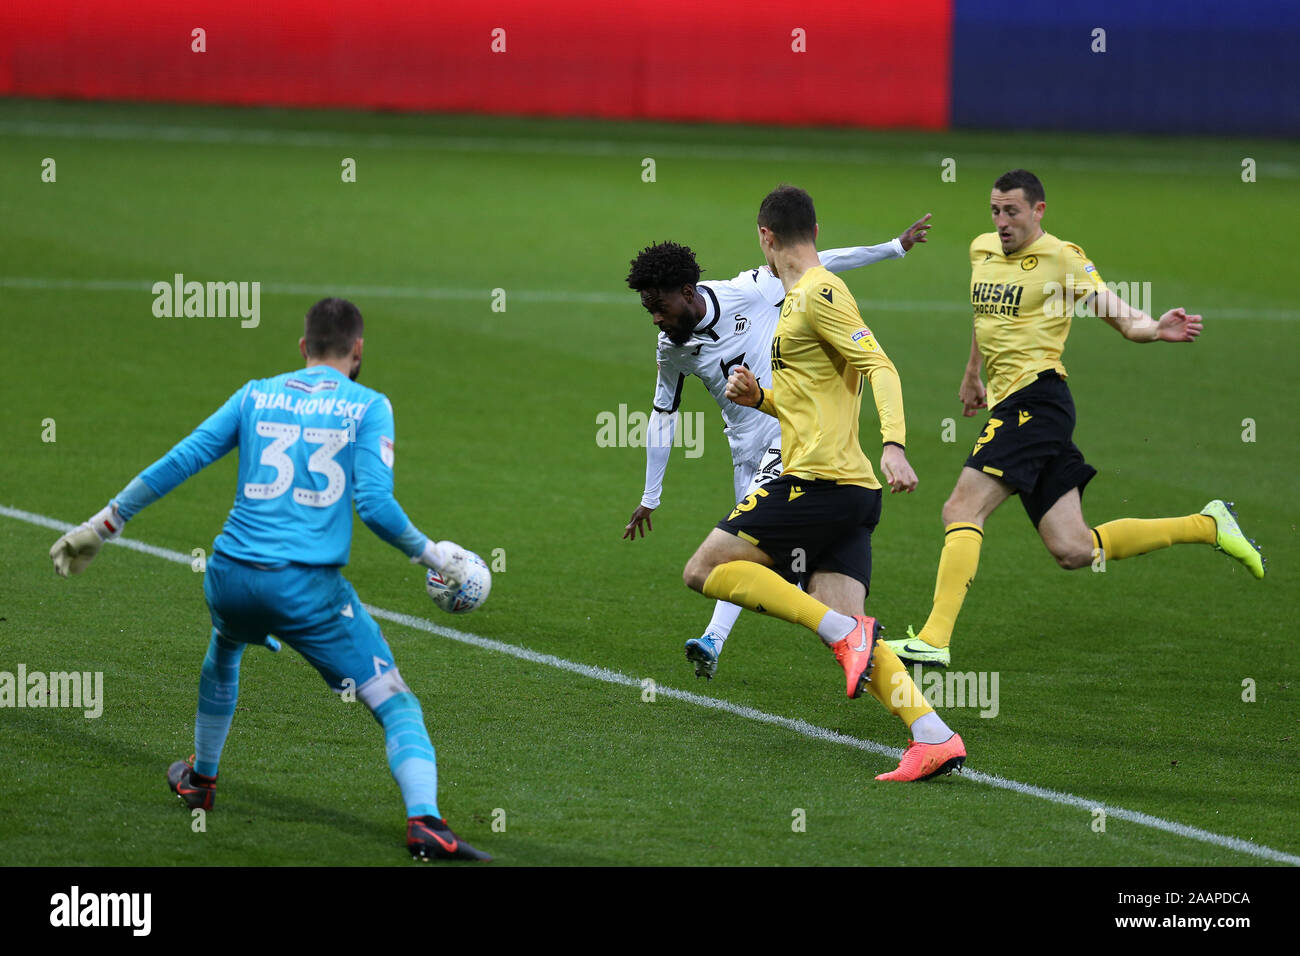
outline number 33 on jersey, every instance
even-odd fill
[[[198,440],[197,454],[203,457],[240,445],[237,501],[215,547],[231,557],[265,564],[270,555],[284,563],[347,564],[350,549],[353,500],[365,519],[365,511],[397,506],[392,496],[395,430],[392,408],[385,395],[352,381],[335,369],[320,365],[271,378],[251,381],[238,391],[186,441]]]

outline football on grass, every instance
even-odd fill
[[[449,588],[439,573],[431,569],[427,572],[426,587],[429,594],[437,606],[450,613],[465,613],[475,610],[485,602],[491,590],[491,572],[481,557],[472,552],[467,552],[469,575],[456,589]]]

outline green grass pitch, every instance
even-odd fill
[[[876,539],[871,612],[896,636],[927,614],[941,542],[940,509],[983,419],[962,419],[955,395],[969,343],[967,243],[989,227],[987,192],[998,173],[1025,164],[1047,184],[1047,230],[1081,244],[1106,280],[1149,283],[1157,311],[1178,305],[1205,315],[1206,331],[1194,346],[1133,346],[1097,320],[1076,320],[1065,358],[1080,417],[1075,439],[1100,472],[1083,500],[1088,519],[1194,513],[1213,497],[1231,498],[1270,562],[1264,583],[1209,548],[1188,546],[1067,575],[1048,557],[1015,501],[994,515],[954,645],[954,669],[999,674],[999,713],[946,709],[969,746],[969,769],[1298,855],[1297,457],[1295,222],[1300,203],[1300,152],[1293,143],[967,133],[914,134],[0,102],[0,299],[6,343],[0,504],[70,522],[84,520],[245,381],[297,367],[301,315],[320,295],[350,296],[368,319],[362,381],[390,395],[398,418],[397,497],[422,529],[506,561],[482,612],[452,619],[428,602],[419,572],[358,524],[348,575],[369,604],[545,654],[900,748],[905,730],[871,700],[845,700],[841,673],[814,637],[782,622],[743,614],[712,683],[697,682],[681,651],[712,610],[679,579],[684,560],[731,503],[731,464],[714,405],[698,382],[685,388],[683,410],[704,412],[703,456],[675,451],[651,536],[630,544],[619,536],[643,486],[644,451],[596,445],[598,414],[650,407],[654,328],[622,281],[638,249],[669,237],[691,245],[712,279],[759,264],[753,220],[760,197],[782,180],[805,186],[818,202],[822,248],[885,241],[926,211],[935,214],[932,241],[907,256],[846,275],[867,320],[902,373],[916,494],[889,498]],[[1255,865],[1267,858],[1112,816],[1098,833],[1091,811],[953,775],[919,787],[874,783],[894,758],[679,700],[385,622],[402,673],[421,699],[439,759],[441,808],[461,834],[508,864],[890,864]],[[0,516],[0,671],[102,671],[105,701],[97,720],[68,709],[0,709],[0,838],[6,864],[405,864],[402,803],[384,762],[382,732],[359,704],[340,703],[294,652],[248,651],[216,809],[200,833],[164,785],[166,764],[191,752],[197,676],[209,629],[199,573],[150,555],[109,547],[79,579],[57,580],[45,554],[58,532]],[[138,516],[127,536],[184,554],[210,546],[232,500],[233,454]],[[155,318],[150,285],[181,272],[187,279],[262,282],[260,326],[219,318]],[[874,407],[866,400],[861,431],[869,454],[879,459]],[[1257,161],[1257,182],[1242,182],[1243,158]],[[344,159],[356,160],[357,182],[340,181]]]

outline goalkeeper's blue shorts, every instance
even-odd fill
[[[227,639],[248,643],[262,643],[270,633],[300,652],[335,691],[347,689],[344,680],[350,680],[352,690],[395,667],[393,656],[376,622],[365,610],[355,590],[337,568],[296,565],[265,569],[217,553],[208,561],[203,588],[214,628]]]

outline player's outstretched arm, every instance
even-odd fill
[[[1193,342],[1203,329],[1203,321],[1200,315],[1186,313],[1181,307],[1166,311],[1158,321],[1143,311],[1132,306],[1111,290],[1102,288],[1094,295],[1091,304],[1093,312],[1122,334],[1126,339],[1136,342]]]
[[[393,472],[395,461],[395,423],[390,403],[382,395],[363,412],[357,432],[353,470],[354,491],[353,502],[358,516],[373,533],[408,556],[413,564],[422,565],[439,573],[449,588],[456,589],[469,575],[469,558],[465,549],[451,541],[434,541],[422,533],[409,519],[395,498]]]
[[[982,357],[973,331],[970,356],[959,387],[958,400],[963,403],[963,417],[973,417],[978,409],[987,408],[986,389],[981,379]]]
[[[392,494],[391,473],[386,488],[382,475],[362,463],[362,457],[359,453],[356,466],[357,478],[354,502],[358,516],[374,534],[409,556],[411,563],[422,565],[439,573],[449,588],[457,588],[469,575],[468,555],[464,548],[451,541],[435,541],[423,534],[409,519]],[[368,472],[365,478],[360,477],[361,472]],[[358,444],[359,449],[363,441],[359,437]]]
[[[841,273],[888,259],[901,257],[916,244],[927,241],[927,234],[932,225],[929,221],[932,214],[928,213],[911,225],[896,238],[887,242],[875,245],[826,249],[819,252],[819,260],[822,266],[835,273]]]
[[[929,221],[932,214],[928,213],[911,225],[895,239],[876,245],[826,249],[818,253],[820,263],[831,272],[840,273],[888,259],[901,257],[916,244],[928,241],[927,234],[932,225]]]
[[[686,375],[697,373],[678,365],[672,350],[660,345],[656,352],[657,376],[651,411],[646,431],[646,469],[642,500],[623,529],[623,540],[635,540],[639,531],[642,538],[652,527],[651,514],[660,505],[663,485],[678,423],[678,407]]]
[[[60,537],[49,551],[56,573],[63,577],[83,572],[106,542],[119,537],[126,521],[184,481],[234,448],[238,440],[239,408],[248,387],[246,384],[192,432],[128,484],[107,506],[87,521]]]
[[[639,531],[642,537],[652,529],[651,515],[660,504],[663,483],[676,431],[678,414],[655,408],[651,413],[646,432],[646,452],[647,460],[645,482],[641,501],[624,529],[623,539],[635,540]]]

